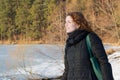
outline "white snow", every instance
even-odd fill
[[[55,78],[61,76],[63,72],[64,67],[63,60],[59,61],[51,61],[45,62],[39,65],[29,67],[25,68],[20,68],[13,70],[10,71],[10,72],[3,74],[0,75],[1,76],[7,76],[10,75],[8,76],[23,74],[21,75],[26,75],[33,76],[33,75],[38,77],[41,78]]]
[[[110,57],[108,57],[110,62],[112,66],[113,74],[115,80],[120,80],[120,52],[116,52],[111,55],[108,56]]]

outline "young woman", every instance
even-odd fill
[[[103,80],[114,80],[113,78],[111,65],[110,64],[108,61],[108,59],[102,43],[102,41],[98,35],[94,33],[88,23],[84,17],[82,13],[78,12],[70,12],[72,13],[68,13],[68,15],[66,17],[66,21],[65,25],[67,36],[68,34],[68,39],[66,41],[65,53],[64,57],[64,61],[65,67],[63,75],[61,80],[98,80],[95,75],[92,68],[88,51],[86,43],[86,36],[89,34],[91,44],[92,48],[92,51],[94,55],[98,60],[100,64],[100,67],[102,72]]]

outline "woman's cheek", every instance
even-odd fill
[[[71,26],[72,31],[73,30],[77,29],[76,28],[76,27],[73,23]]]

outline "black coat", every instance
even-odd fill
[[[87,47],[86,42],[86,36],[89,34],[90,39],[92,47],[93,54],[95,55],[99,62],[101,67],[103,78],[103,80],[114,80],[113,78],[111,66],[109,62],[108,63],[108,59],[101,40],[94,32],[88,32],[84,30],[77,30],[73,32],[68,34],[69,36],[66,42],[65,52],[64,59],[65,69],[61,80],[97,80],[97,79],[94,73],[93,74],[93,70],[90,62],[90,58],[89,56]]]

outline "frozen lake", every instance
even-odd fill
[[[48,68],[54,65],[54,66],[57,66],[58,64],[59,68],[61,68],[61,72],[63,68],[63,65],[62,66],[60,66],[63,63],[63,55],[64,55],[63,51],[64,49],[63,49],[63,46],[58,46],[58,45],[47,45],[47,44],[43,44],[43,45],[42,44],[41,45],[0,45],[0,75],[2,77],[2,76],[6,76],[7,75],[7,76],[12,74],[14,75],[14,74],[26,74],[26,72],[29,74],[30,73],[35,71],[27,72],[26,68],[28,68],[30,70],[31,67],[31,71],[33,66],[38,68],[42,67],[41,69],[43,70],[42,72],[44,72],[44,73],[48,71],[45,71]],[[44,70],[43,70],[43,67],[45,67]],[[43,65],[43,66],[40,66],[40,65]],[[43,75],[43,77],[46,77]],[[57,65],[54,64],[57,64]],[[42,73],[42,74],[44,74]],[[50,64],[51,63],[51,64]],[[49,64],[49,65],[48,64]],[[28,67],[29,67],[29,68]],[[40,71],[40,70],[39,70]],[[56,75],[55,75],[56,76]],[[1,80],[1,79],[0,79]]]

